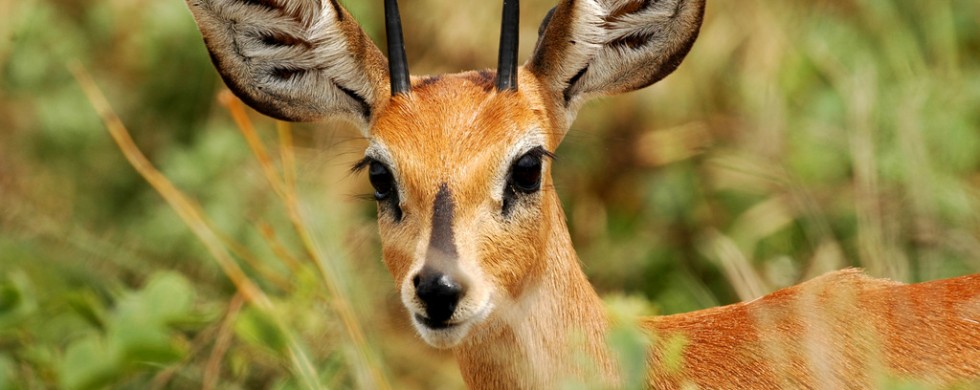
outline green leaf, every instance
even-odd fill
[[[662,352],[663,350],[663,359],[662,363],[668,372],[679,372],[683,367],[683,352],[688,343],[688,341],[683,335],[677,334],[663,341]]]
[[[118,359],[101,339],[95,336],[90,336],[74,342],[68,347],[59,368],[60,379],[62,387],[68,389],[92,389],[106,386],[118,377],[119,373],[117,368]]]
[[[141,293],[142,304],[152,311],[148,312],[156,319],[167,322],[172,321],[188,314],[194,299],[194,292],[189,282],[182,275],[167,272],[155,275]]]
[[[8,279],[0,278],[0,334],[5,329],[9,328],[29,317],[35,310],[37,306],[34,297],[30,292],[28,278],[21,272],[17,271],[12,273]]]
[[[649,302],[639,297],[630,297],[614,295],[606,298],[607,314],[613,324],[607,336],[607,340],[620,365],[620,369],[625,389],[638,389],[643,388],[647,377],[647,356],[650,346],[650,336],[639,326],[638,319],[653,312]]]
[[[193,300],[194,293],[188,281],[180,275],[168,272],[154,275],[143,290],[129,294],[121,299],[109,328],[109,338],[112,346],[116,348],[124,362],[131,363],[169,364],[180,360],[187,352],[187,348],[174,337],[168,323],[189,314]]]
[[[113,344],[118,350],[123,361],[131,363],[167,364],[179,361],[186,353],[186,348],[182,348],[168,333],[167,328],[160,326],[148,326],[128,321],[122,321],[114,329],[112,333]]]
[[[13,311],[21,302],[21,297],[20,292],[11,285],[3,284],[0,287],[0,314],[1,314]]]
[[[104,306],[95,295],[89,290],[67,295],[66,300],[71,307],[85,320],[98,329],[104,330],[106,325],[106,314]]]

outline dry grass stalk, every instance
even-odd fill
[[[273,315],[274,305],[265,293],[248,277],[231,256],[220,235],[212,226],[196,203],[189,199],[166,178],[140,151],[122,122],[87,71],[80,64],[71,64],[70,69],[90,102],[99,115],[110,134],[130,164],[137,170],[177,213],[182,220],[206,247],[224,273],[232,282],[238,291],[247,302],[268,315],[282,331],[287,340],[287,351],[294,369],[299,378],[308,388],[315,389],[323,388],[312,362],[296,341],[291,332]]]
[[[244,105],[228,91],[223,91],[219,98],[223,105],[228,109],[260,165],[270,185],[285,206],[296,233],[299,237],[307,254],[320,274],[324,285],[330,297],[328,301],[340,319],[350,340],[354,355],[355,363],[351,365],[363,386],[368,388],[385,389],[390,388],[377,360],[373,355],[352,307],[350,299],[338,278],[338,273],[329,268],[330,264],[319,251],[301,213],[301,206],[296,193],[295,180],[295,160],[292,150],[292,140],[291,129],[287,123],[279,122],[277,126],[282,157],[283,176],[278,174],[268,153],[248,116]]]

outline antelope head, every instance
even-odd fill
[[[645,87],[667,76],[679,65],[696,39],[704,9],[704,0],[564,0],[545,17],[532,58],[521,67],[517,63],[518,0],[505,0],[498,70],[425,77],[409,76],[396,0],[385,0],[388,52],[387,60],[337,0],[187,0],[215,65],[228,87],[247,104],[267,115],[286,121],[310,121],[340,116],[359,124],[370,144],[357,168],[365,170],[375,191],[384,262],[394,278],[409,316],[423,339],[434,347],[449,348],[513,320],[515,310],[532,291],[563,282],[554,279],[556,267],[578,267],[550,175],[553,156],[582,103],[592,97],[626,92]]]

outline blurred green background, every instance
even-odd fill
[[[374,388],[382,378],[397,388],[459,388],[462,382],[450,355],[427,348],[411,331],[391,280],[381,264],[372,202],[362,200],[368,180],[347,173],[365,145],[357,131],[342,123],[303,124],[293,127],[300,212],[314,243],[306,247],[229,114],[215,99],[222,88],[186,6],[179,0],[0,0],[0,388],[296,388],[312,383],[331,388]],[[651,302],[661,313],[675,313],[741,301],[843,266],[865,267],[871,275],[912,282],[980,271],[980,5],[978,1],[847,0],[709,1],[707,19],[692,53],[676,73],[647,90],[590,103],[583,109],[561,149],[554,175],[584,267],[601,294],[625,294]],[[403,0],[402,11],[412,72],[421,74],[484,68],[496,63],[499,3],[485,1]],[[149,159],[188,196],[196,200],[248,276],[271,301],[266,309],[247,304],[188,226],[127,163],[70,72],[70,62],[88,69]],[[342,1],[378,43],[383,35],[381,1]],[[527,1],[522,6],[522,60],[531,55],[538,22],[553,3]],[[352,306],[367,341],[350,341],[350,326],[334,313],[338,298]],[[274,121],[250,114],[276,162],[281,154]],[[312,257],[340,283],[332,295]]]

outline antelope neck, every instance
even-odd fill
[[[534,286],[530,286],[506,307],[497,307],[491,319],[465,342],[454,350],[464,379],[470,388],[554,388],[561,384],[578,383],[599,378],[608,381],[615,376],[605,343],[606,320],[601,301],[579,266],[579,260],[573,248],[557,195],[551,192],[550,209],[546,214],[551,223],[547,247],[540,260],[548,264],[543,276]]]

